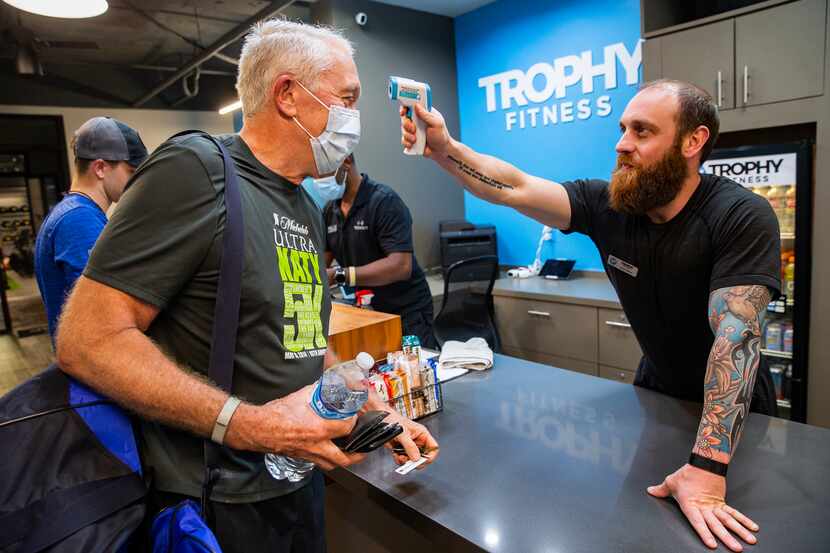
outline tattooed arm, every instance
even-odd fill
[[[766,307],[772,296],[766,286],[754,285],[718,289],[711,294],[709,303],[710,323],[715,339],[709,358],[704,385],[704,406],[696,442],[693,451],[698,454],[728,464],[737,447],[743,426],[749,411],[760,355],[761,330]]]
[[[570,226],[571,213],[570,202],[564,187],[558,183],[527,174],[503,160],[478,153],[449,136],[443,117],[435,109],[428,113],[416,104],[417,115],[423,119],[427,126],[427,145],[425,153],[459,181],[463,187],[474,195],[489,202],[509,206],[551,227],[566,229]],[[415,124],[402,116],[402,143],[408,148],[415,140]]]
[[[759,362],[760,338],[766,306],[771,296],[766,286],[750,285],[717,289],[709,297],[709,320],[715,339],[709,357],[704,385],[704,401],[703,412],[693,452],[723,463],[729,463],[735,451],[748,413]],[[740,512],[726,504],[726,478],[687,464],[665,478],[662,484],[648,488],[650,494],[657,497],[674,497],[684,514],[707,546],[713,549],[717,547],[716,535],[731,551],[742,551],[742,546],[729,531],[737,534],[745,543],[754,544],[757,540],[752,533],[759,530],[758,525]]]

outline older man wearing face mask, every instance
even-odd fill
[[[346,467],[362,457],[343,453],[330,440],[350,432],[355,420],[322,420],[308,407],[313,387],[324,367],[330,309],[324,265],[325,231],[319,211],[300,184],[307,176],[318,178],[334,172],[360,140],[360,117],[355,108],[361,89],[350,43],[331,29],[274,19],[256,25],[245,39],[236,86],[243,104],[244,124],[241,133],[217,137],[230,153],[239,179],[245,240],[241,300],[234,364],[233,397],[206,380],[225,220],[224,169],[221,153],[208,137],[193,134],[171,139],[158,148],[137,172],[68,301],[57,335],[58,359],[62,369],[139,415],[143,465],[154,476],[150,499],[151,514],[186,497],[199,497],[204,474],[202,440],[208,436],[223,445],[220,476],[211,496],[216,535],[224,551],[324,551],[323,478],[317,470],[298,483],[272,478],[262,461],[265,452],[313,461],[320,468]],[[423,426],[392,414],[407,430],[398,439],[411,459],[419,459],[419,449],[437,449],[437,444]],[[366,408],[389,409],[373,394]]]

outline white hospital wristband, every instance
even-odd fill
[[[240,399],[234,396],[229,396],[219,414],[215,422],[211,436],[211,440],[221,445],[223,444],[227,428],[234,413],[241,403]]]

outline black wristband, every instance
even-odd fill
[[[695,453],[691,453],[688,463],[690,465],[720,476],[726,477],[729,465],[721,462],[710,459]]]
[[[346,270],[342,267],[339,266],[335,268],[334,280],[336,284],[341,285],[346,284],[347,278],[346,274]]]

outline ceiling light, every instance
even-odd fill
[[[238,100],[234,102],[219,109],[219,114],[224,115],[239,109],[242,107],[242,102]]]
[[[108,8],[108,2],[105,0],[74,0],[70,1],[64,0],[2,0],[7,4],[24,11],[45,16],[61,18],[71,18],[76,19],[94,17],[104,13]]]
[[[45,72],[35,49],[31,45],[23,44],[18,44],[15,59],[15,68],[18,75],[34,75],[43,76]]]

